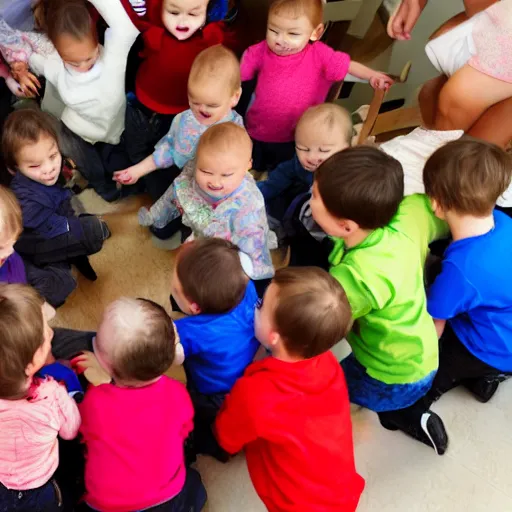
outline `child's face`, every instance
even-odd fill
[[[316,222],[327,235],[343,238],[346,234],[343,229],[342,220],[335,217],[327,210],[318,190],[317,182],[315,182],[312,189],[312,196],[310,202],[311,209],[313,217]]]
[[[62,158],[56,141],[52,138],[46,135],[42,135],[35,144],[28,144],[22,147],[17,155],[17,170],[30,179],[47,186],[53,186],[57,181],[60,173],[62,162]]]
[[[321,31],[323,26],[314,27],[305,15],[295,18],[271,13],[268,20],[266,40],[269,47],[272,52],[280,56],[289,56],[301,52],[306,46],[310,40],[317,40]]]
[[[68,34],[61,34],[56,41],[56,48],[67,68],[75,72],[82,73],[88,72],[94,66],[99,56],[99,46],[93,35],[80,40]]]
[[[8,235],[4,238],[0,238],[0,267],[2,267],[5,262],[14,251],[14,245],[17,241],[18,235]]]
[[[247,172],[251,166],[251,157],[250,153],[243,150],[242,148],[236,149],[229,153],[218,151],[212,148],[203,148],[198,154],[196,164],[195,178],[200,189],[211,197],[220,199],[229,195],[237,189],[241,184]]]
[[[233,94],[226,90],[225,84],[222,81],[209,84],[207,88],[204,84],[189,84],[188,91],[189,104],[194,116],[200,124],[208,126],[217,123],[227,116],[230,111],[238,102],[241,92],[241,90]]]
[[[185,40],[189,38],[206,23],[207,8],[208,0],[164,0],[162,7],[162,21],[166,29],[178,40]]]
[[[317,125],[304,125],[300,124],[296,131],[295,138],[296,150],[297,156],[302,166],[308,171],[313,172],[326,160],[332,155],[349,147],[342,134],[342,130],[335,130],[323,129]]]

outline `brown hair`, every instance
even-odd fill
[[[58,145],[58,137],[55,122],[50,115],[39,110],[26,108],[12,112],[8,117],[3,127],[2,140],[2,149],[6,165],[11,169],[15,170],[17,166],[17,156],[22,147],[28,144],[36,144],[40,139],[42,134],[54,139]]]
[[[176,264],[176,271],[184,293],[188,300],[197,304],[202,313],[213,314],[219,314],[227,312],[236,307],[243,299],[248,282],[248,278],[243,269],[240,259],[238,247],[230,242],[222,239],[211,238],[193,241],[189,244],[185,244],[179,254]]]
[[[32,361],[36,352],[42,345],[44,341],[44,325],[42,309],[43,300],[36,291],[27,285],[13,284],[0,284],[0,399],[18,399],[25,396],[24,384],[28,381],[25,370]]]
[[[315,173],[315,180],[319,193],[326,208],[330,214],[339,219],[346,219],[354,221],[363,229],[375,229],[387,225],[397,211],[404,194],[404,179],[402,166],[398,161],[377,148],[366,146],[355,146],[335,154],[323,163]]]
[[[274,327],[283,339],[288,353],[305,358],[312,358],[325,352],[331,348],[347,334],[352,324],[351,309],[345,293],[340,284],[329,274],[324,270],[314,267],[283,268],[277,271],[272,282],[278,287],[276,308],[274,312]]]
[[[426,163],[423,172],[423,177],[426,194],[432,199],[438,202],[443,209],[455,211],[460,214],[466,214],[480,216],[488,215],[493,209],[499,196],[509,187],[512,177],[512,161],[511,156],[494,144],[464,136],[462,139],[450,142],[433,153]]]
[[[14,193],[4,186],[0,186],[0,239],[4,241],[11,239],[17,239],[23,230],[21,209]]]
[[[192,65],[188,81],[189,86],[201,80],[220,81],[225,85],[225,89],[233,94],[240,90],[241,86],[240,69],[240,64],[235,54],[231,50],[219,44],[210,47],[204,50],[197,55]]]
[[[252,151],[252,142],[246,130],[242,127],[232,122],[226,122],[211,126],[203,133],[199,141],[197,149],[197,156],[203,150],[207,148],[214,148],[219,151],[225,151],[230,152],[242,150],[246,149],[248,162],[250,160]]]
[[[313,28],[315,28],[323,22],[323,12],[324,6],[322,0],[276,0],[270,5],[269,12],[269,16],[272,14],[278,14],[282,13],[286,15],[289,15],[294,18],[297,18],[304,15],[309,19]]]

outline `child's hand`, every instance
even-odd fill
[[[136,170],[136,166],[133,166],[126,169],[114,172],[113,176],[113,180],[123,185],[132,185],[136,183],[140,177]]]
[[[72,367],[79,373],[83,373],[86,378],[92,385],[97,386],[104,384],[110,383],[112,379],[108,373],[100,364],[93,352],[87,351],[83,351],[82,353],[71,360]]]
[[[371,86],[375,89],[379,89],[386,90],[394,83],[394,80],[386,74],[378,72],[376,72],[370,77],[369,81]]]
[[[143,207],[141,208],[140,208],[138,212],[138,216],[139,224],[142,226],[150,226],[155,222],[151,213],[147,208]]]
[[[15,62],[11,64],[11,73],[13,78],[19,85],[22,95],[30,98],[38,96],[38,89],[41,88],[41,84],[36,76],[29,72],[27,64],[24,62]],[[20,94],[15,92],[14,94],[18,95]]]

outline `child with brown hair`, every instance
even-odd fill
[[[251,175],[247,172],[251,166],[251,156],[252,144],[247,132],[241,127],[231,122],[226,122],[209,127],[201,137],[198,145],[196,159],[188,163],[182,172],[161,198],[149,209],[143,208],[139,209],[139,223],[144,226],[152,226],[152,232],[165,239],[177,234],[176,246],[180,245],[191,231],[194,238],[203,238],[214,237],[229,240],[241,249],[252,260],[251,279],[264,280],[272,277],[274,272],[269,249],[269,232],[263,199]]]
[[[44,379],[36,376],[50,356],[53,333],[47,322],[44,300],[32,289],[26,285],[0,284],[0,385],[0,509],[27,512],[38,510],[63,510],[62,493],[53,476],[59,464],[58,436],[66,440],[76,438],[80,424],[80,415],[75,402],[68,394],[65,387],[52,379]]]
[[[106,222],[93,215],[85,215],[77,216],[71,204],[72,192],[59,183],[63,162],[53,121],[49,115],[37,110],[25,109],[13,112],[6,121],[2,136],[2,149],[6,164],[14,174],[10,186],[17,198],[22,211],[24,229],[16,245],[17,251],[38,266],[50,264],[75,264],[87,279],[96,280],[96,275],[89,263],[87,256],[101,250],[104,241],[111,235]]]
[[[276,274],[256,312],[255,329],[258,340],[273,355],[249,366],[227,397],[216,421],[215,429],[218,441],[224,449],[233,454],[245,448],[248,467],[255,489],[269,511],[302,512],[308,510],[327,512],[355,512],[365,482],[355,469],[350,412],[347,390],[343,373],[330,349],[345,336],[351,325],[351,312],[345,293],[336,281],[323,270],[311,267],[279,269]]]
[[[212,435],[211,427],[226,395],[254,358],[259,346],[254,334],[254,312],[258,297],[254,286],[247,274],[251,266],[250,259],[228,240],[210,238],[196,241],[183,245],[177,258],[172,285],[172,297],[182,311],[191,316],[175,321],[184,358],[184,365],[187,376],[187,387],[191,395],[195,410],[194,449],[196,453],[208,453],[224,461],[226,457],[219,448]]]
[[[81,405],[82,425],[80,429],[86,448],[85,481],[86,490],[85,501],[89,510],[100,510],[104,512],[126,512],[138,510],[174,512],[180,510],[199,512],[206,502],[206,493],[198,472],[185,466],[183,444],[193,427],[193,407],[184,385],[162,374],[172,365],[175,354],[176,331],[172,321],[163,308],[150,300],[122,298],[108,305],[94,341],[94,354],[109,377],[104,384],[89,388]],[[91,365],[90,354],[76,361],[82,369]]]
[[[261,170],[273,169],[278,163],[294,158],[294,130],[302,114],[310,107],[324,102],[332,84],[342,80],[349,73],[363,80],[369,80],[373,88],[387,89],[393,82],[390,77],[351,60],[348,54],[336,51],[319,41],[324,29],[322,0],[274,0],[270,6],[266,40],[248,48],[242,57],[241,68],[242,81],[252,80],[257,76],[255,97],[247,112],[245,120],[248,131],[254,143],[254,169]]]

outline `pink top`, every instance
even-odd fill
[[[124,388],[111,384],[105,384],[88,390],[80,407],[83,420],[81,430],[86,446],[85,480],[86,490],[85,500],[90,507],[103,512],[124,512],[148,508],[172,499],[182,490],[185,480],[185,470],[183,444],[193,426],[193,406],[184,385],[163,375],[156,383],[140,388]]]
[[[241,58],[241,80],[246,81],[258,76],[254,102],[248,110],[245,121],[246,129],[252,138],[264,142],[288,142],[294,140],[294,130],[302,114],[310,107],[324,102],[331,85],[335,82],[343,80],[348,72],[350,58],[348,54],[335,51],[324,43],[318,42],[308,44],[302,52],[288,56],[279,56],[272,52],[265,41],[248,48]]]
[[[30,399],[8,400],[0,399],[0,482],[9,489],[22,490],[35,489],[47,483],[56,471],[59,461],[57,435],[68,440],[76,437],[80,424],[80,415],[75,402],[68,394],[65,387],[52,379],[42,381],[32,390]]]

